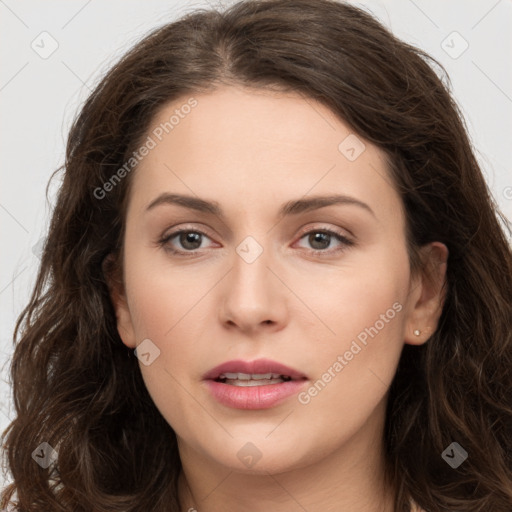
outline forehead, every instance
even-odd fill
[[[225,86],[211,93],[193,95],[196,105],[192,108],[185,108],[193,96],[184,96],[168,104],[160,110],[151,124],[151,130],[160,133],[163,128],[162,140],[153,156],[165,151],[164,145],[167,140],[171,147],[188,144],[185,149],[190,150],[189,158],[213,157],[233,160],[234,155],[244,158],[245,164],[253,156],[257,156],[260,162],[279,157],[289,162],[300,161],[310,153],[315,162],[320,158],[331,162],[338,151],[337,143],[340,136],[351,131],[328,108],[312,99],[297,93],[281,92]]]
[[[132,199],[140,209],[161,192],[178,192],[221,201],[246,200],[246,204],[258,202],[269,207],[276,199],[301,197],[308,194],[335,193],[349,194],[395,214],[401,208],[400,201],[387,172],[384,153],[354,133],[349,127],[324,105],[300,94],[238,88],[225,86],[211,93],[184,96],[162,107],[152,121],[146,136],[151,138],[153,147],[141,161],[133,176]]]

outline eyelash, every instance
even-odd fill
[[[322,250],[314,249],[309,251],[314,255],[320,255],[320,256],[336,254],[344,251],[355,244],[354,242],[338,232],[325,228],[312,229],[301,234],[299,240],[313,233],[319,233],[331,235],[343,245],[333,250]],[[189,251],[177,250],[170,247],[169,242],[170,240],[183,233],[193,233],[201,235],[205,237],[210,238],[207,234],[200,230],[196,229],[182,229],[171,233],[162,238],[158,241],[158,245],[172,254],[182,257],[194,257],[202,250]]]

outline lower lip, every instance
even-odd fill
[[[217,401],[226,406],[239,409],[266,409],[278,405],[286,399],[298,393],[307,380],[293,380],[284,382],[277,384],[244,387],[227,384],[211,380],[205,381],[210,392]]]

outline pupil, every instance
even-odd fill
[[[312,235],[310,235],[310,242],[315,249],[315,243],[324,241],[324,245],[318,248],[324,248],[328,247],[329,243],[329,239],[330,235],[326,233],[316,233]]]
[[[180,237],[180,243],[181,243],[183,247],[190,249],[196,249],[201,246],[200,245],[200,240],[199,240],[201,235],[198,233],[187,232],[189,233],[182,233]],[[197,247],[193,246],[191,247],[187,244],[191,243],[193,245],[199,242],[198,246]]]

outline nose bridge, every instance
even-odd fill
[[[280,284],[270,269],[274,260],[270,247],[269,238],[262,235],[258,236],[261,242],[254,236],[248,235],[235,248],[235,252],[233,260],[233,267],[226,285],[224,301],[225,309],[223,313],[227,319],[243,327],[254,327],[263,322],[276,321],[283,304],[283,298],[280,293],[279,288]]]
[[[268,292],[268,287],[272,285],[269,279],[270,272],[268,268],[271,264],[272,257],[267,238],[262,241],[263,235],[258,237],[261,242],[251,235],[247,235],[236,247],[232,275],[233,283],[237,289],[245,295],[253,295]]]

